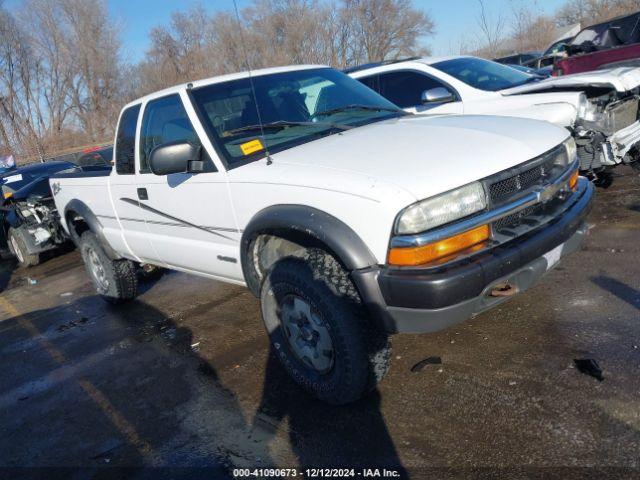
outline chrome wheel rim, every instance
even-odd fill
[[[13,252],[19,261],[19,262],[24,263],[24,258],[16,240],[14,236],[12,234],[11,239],[11,243],[13,251]]]
[[[305,366],[319,373],[326,373],[332,369],[334,361],[334,349],[330,334],[321,317],[308,301],[297,295],[286,295],[283,301],[281,311],[281,319],[285,337],[292,352]]]
[[[93,248],[88,248],[87,250],[88,264],[93,278],[96,284],[98,291],[102,293],[108,291],[109,286],[109,282],[106,276],[106,272],[99,257]]]

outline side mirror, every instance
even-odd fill
[[[201,155],[202,147],[188,142],[172,142],[160,145],[154,148],[149,155],[149,166],[152,173],[156,175],[166,175],[176,173],[198,173],[203,171],[204,167],[204,163]]]
[[[421,100],[423,104],[446,103],[453,102],[455,98],[453,93],[447,89],[443,87],[437,87],[424,91],[421,96]]]

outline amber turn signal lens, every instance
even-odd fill
[[[13,193],[11,192],[6,192],[7,193],[4,193],[3,197],[5,198],[3,199],[7,199],[13,196]]]
[[[394,248],[390,249],[388,257],[388,264],[396,266],[414,266],[427,264],[434,261],[451,255],[471,247],[489,239],[490,233],[489,225],[482,225],[466,232],[456,235],[440,241],[418,247],[398,248]]]
[[[569,180],[568,184],[571,190],[576,191],[578,182],[579,175],[579,171],[577,169],[571,176]]]

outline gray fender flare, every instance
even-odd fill
[[[64,221],[73,242],[78,246],[79,244],[79,238],[72,225],[69,224],[69,215],[74,213],[82,218],[88,226],[90,231],[95,234],[108,257],[112,260],[116,260],[122,258],[110,245],[106,239],[103,232],[104,228],[97,217],[85,203],[77,199],[73,199],[66,205],[64,213]]]
[[[256,277],[250,254],[250,248],[253,241],[261,234],[277,235],[295,242],[298,239],[312,238],[319,243],[326,246],[349,271],[363,269],[377,264],[376,259],[362,239],[348,226],[343,222],[330,214],[314,208],[302,205],[275,205],[266,208],[255,214],[244,230],[241,241],[241,263],[246,282],[249,288],[254,294],[259,295],[260,286]]]

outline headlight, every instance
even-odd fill
[[[481,182],[475,182],[459,188],[419,202],[408,207],[399,214],[396,224],[396,234],[413,234],[425,231],[468,216],[485,209],[487,205],[486,196]]]
[[[581,93],[579,101],[577,115],[578,119],[577,123],[583,125],[587,124],[596,125],[602,122],[607,118],[603,111],[600,111],[597,105],[589,100],[584,93]]]
[[[577,117],[580,118],[585,118],[587,114],[589,107],[590,104],[585,94],[580,92],[579,97],[577,112]]]
[[[572,136],[563,142],[566,152],[567,157],[567,161],[566,165],[571,164],[576,158],[577,153],[577,149],[575,141]]]

